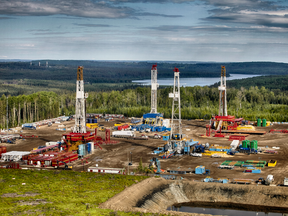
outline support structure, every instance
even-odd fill
[[[157,113],[157,89],[159,86],[159,84],[157,82],[157,66],[156,64],[152,66],[151,73],[151,109],[150,113]]]
[[[173,98],[172,107],[172,112],[171,127],[170,136],[168,144],[168,151],[173,154],[176,152],[179,154],[181,154],[184,148],[184,144],[185,144],[182,139],[182,133],[181,114],[181,110],[180,89],[180,82],[179,77],[180,73],[178,68],[174,68],[174,82],[173,93],[169,93],[169,98]]]
[[[85,103],[84,89],[83,72],[83,67],[81,66],[79,66],[77,70],[76,92],[76,100],[75,111],[76,109],[75,116],[75,125],[73,129],[73,133],[86,133],[86,122]]]
[[[227,116],[227,104],[226,87],[226,70],[225,66],[221,66],[221,77],[220,86],[218,87],[219,93],[219,111],[218,115],[221,116]]]
[[[172,111],[171,128],[170,137],[172,137],[172,134],[177,134],[182,135],[181,118],[181,109],[180,90],[180,73],[178,68],[175,68],[174,71],[174,82],[173,93],[169,93],[169,98],[171,98],[173,99],[172,106]]]

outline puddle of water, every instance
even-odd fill
[[[288,209],[286,208],[270,207],[263,206],[247,205],[242,205],[231,203],[211,203],[199,202],[196,202],[192,203],[187,203],[179,205],[172,206],[167,208],[167,210],[171,210],[175,211],[193,213],[217,215],[234,216],[244,216],[242,215],[249,216],[288,216]]]
[[[190,207],[186,206],[176,207],[172,206],[172,210],[169,206],[167,210],[170,210],[182,212],[194,213],[205,214],[229,216],[244,216],[242,215],[249,216],[280,216],[284,215],[283,213],[259,212],[247,211],[228,209],[220,209],[212,208],[194,207]]]

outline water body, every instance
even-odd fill
[[[175,211],[192,213],[207,214],[216,215],[235,216],[244,216],[242,215],[249,216],[282,216],[287,214],[282,213],[264,212],[248,211],[229,209],[222,209],[212,208],[194,207],[184,206],[178,207],[172,206],[172,210],[169,206],[167,210],[171,210]]]
[[[212,78],[207,77],[203,78],[181,78],[180,76],[180,85],[185,87],[202,86],[208,86],[218,82],[220,82],[220,77]],[[230,77],[227,77],[227,80],[243,79],[248,78],[260,76],[262,75],[258,75],[240,74],[230,74]],[[159,85],[169,86],[173,86],[174,84],[174,78],[168,78],[164,79],[158,79],[157,81]],[[137,83],[141,85],[151,85],[151,79],[147,79],[143,80],[137,80],[131,82],[136,83]]]

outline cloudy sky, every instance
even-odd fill
[[[145,60],[204,61],[229,62],[250,61],[265,61],[288,62],[288,0],[282,0],[0,0],[0,59],[76,59],[99,60]]]

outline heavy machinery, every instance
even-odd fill
[[[161,169],[160,160],[159,159],[154,157],[154,158],[151,159],[150,162],[149,168],[156,168],[158,169],[153,171],[158,174],[162,172]]]

